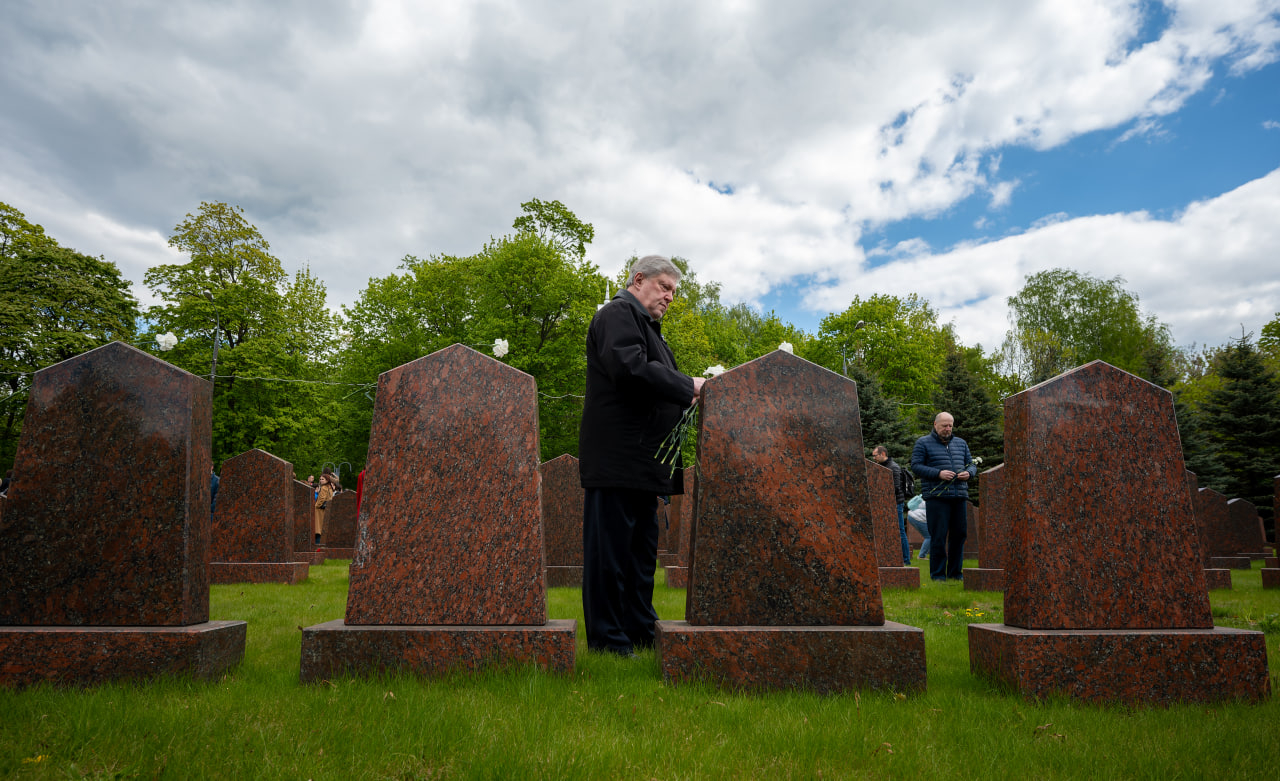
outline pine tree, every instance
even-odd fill
[[[878,380],[862,366],[857,364],[848,366],[848,374],[857,384],[863,443],[868,458],[874,446],[884,445],[895,460],[904,467],[908,466],[910,453],[915,437],[900,413],[897,404],[885,397],[882,387]]]
[[[1182,398],[1182,394],[1176,393],[1174,397],[1174,406],[1186,469],[1196,474],[1199,488],[1210,488],[1226,494],[1227,488],[1226,473],[1214,443],[1206,431],[1204,425],[1203,413],[1197,412]]]
[[[1218,371],[1223,381],[1222,386],[1211,395],[1204,407],[1204,423],[1210,440],[1215,446],[1226,474],[1225,483],[1227,495],[1246,499],[1257,506],[1269,529],[1274,529],[1273,506],[1273,477],[1280,472],[1280,380],[1250,340],[1251,334],[1245,334],[1225,347],[1222,353]]]

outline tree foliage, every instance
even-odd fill
[[[1224,350],[1219,371],[1223,381],[1221,387],[1213,393],[1203,408],[1203,424],[1226,473],[1225,482],[1228,495],[1246,499],[1255,504],[1271,526],[1273,478],[1280,471],[1280,378],[1266,363],[1247,333],[1238,340],[1233,340]]]
[[[1008,372],[1017,375],[1028,386],[1040,383],[1076,366],[1099,359],[1126,371],[1166,385],[1176,379],[1173,365],[1176,359],[1167,328],[1152,317],[1143,317],[1137,296],[1124,288],[1124,280],[1120,275],[1106,281],[1074,270],[1058,268],[1029,275],[1021,291],[1008,299],[1011,326],[1001,350]]]
[[[336,345],[336,319],[327,311],[325,285],[304,268],[290,280],[259,230],[245,219],[241,207],[205,202],[177,226],[168,243],[190,256],[188,263],[156,266],[143,277],[161,303],[148,308],[152,336],[169,330],[180,338],[176,348],[160,356],[189,371],[206,376],[212,373],[215,342],[218,348],[213,400],[213,452],[215,464],[257,447],[293,463],[298,472],[312,472],[327,459],[336,390],[324,384]]]
[[[13,462],[31,380],[29,374],[115,340],[132,342],[139,310],[126,282],[115,264],[61,247],[38,226],[27,222],[19,211],[0,203],[0,222],[4,226],[3,251],[0,255],[0,469],[8,469]]]
[[[585,260],[586,247],[594,240],[594,226],[582,221],[559,200],[546,202],[536,198],[521,205],[524,214],[514,220],[513,228],[522,233],[530,233],[553,245],[568,259],[575,262]]]
[[[967,443],[972,454],[983,459],[979,471],[991,468],[1003,461],[1003,436],[1002,413],[988,389],[970,369],[963,353],[958,351],[948,354],[933,398],[934,408],[937,412],[948,411],[955,417],[955,430]],[[980,502],[981,479],[970,485],[970,492],[975,501]]]

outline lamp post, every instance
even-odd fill
[[[211,371],[210,376],[211,382],[216,382],[216,368],[220,337],[220,314],[217,310],[215,305],[215,329],[213,341]],[[213,304],[215,304],[212,292],[205,288],[202,292],[204,297]]]
[[[847,367],[848,363],[847,354],[847,345],[842,345],[842,372],[847,378]],[[863,328],[867,324],[862,320],[858,320],[853,329],[855,332]]]

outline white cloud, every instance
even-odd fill
[[[1020,182],[995,178],[1008,145],[1047,149],[1101,128],[1156,128],[1222,66],[1246,73],[1275,60],[1280,33],[1275,0],[1180,0],[1169,4],[1173,22],[1157,39],[1135,47],[1145,4],[1124,0],[999,0],[982,4],[803,2],[615,3],[445,0],[428,4],[400,1],[78,3],[67,0],[7,8],[0,39],[0,195],[65,242],[117,261],[137,283],[145,265],[173,259],[161,239],[204,199],[242,204],[289,269],[308,263],[327,283],[334,303],[352,302],[370,275],[390,274],[404,254],[471,254],[491,235],[504,233],[528,198],[560,199],[597,229],[591,257],[610,272],[633,252],[666,251],[693,259],[700,278],[722,281],[726,298],[756,300],[792,279],[845,281],[872,276],[861,240],[867,226],[944,213],[973,194],[988,193],[992,210],[1017,200]],[[733,195],[716,193],[710,183],[732,183]]]
[[[843,306],[854,294],[886,293],[900,295],[916,291],[933,303],[943,321],[953,321],[962,341],[991,349],[999,345],[1008,329],[1006,299],[1020,290],[1027,275],[1053,268],[1069,268],[1103,278],[1124,276],[1127,288],[1139,296],[1142,308],[1169,324],[1178,343],[1220,344],[1237,335],[1241,324],[1254,333],[1280,311],[1280,275],[1275,261],[1280,244],[1280,174],[1279,170],[1214,199],[1193,204],[1170,220],[1156,219],[1143,212],[1094,216],[1048,222],[1019,235],[910,259],[842,278],[838,283],[812,294],[811,305],[820,308]]]

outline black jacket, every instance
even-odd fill
[[[891,470],[893,476],[893,480],[895,495],[895,501],[899,504],[905,503],[907,499],[904,483],[904,477],[902,468],[891,457],[881,465]]]
[[[586,395],[579,439],[580,476],[583,488],[618,488],[648,491],[661,495],[683,492],[671,475],[671,466],[661,464],[655,456],[664,439],[672,431],[695,394],[692,378],[678,371],[673,354],[661,336],[661,327],[629,291],[623,290],[596,313],[589,328],[586,347],[587,367]]]

